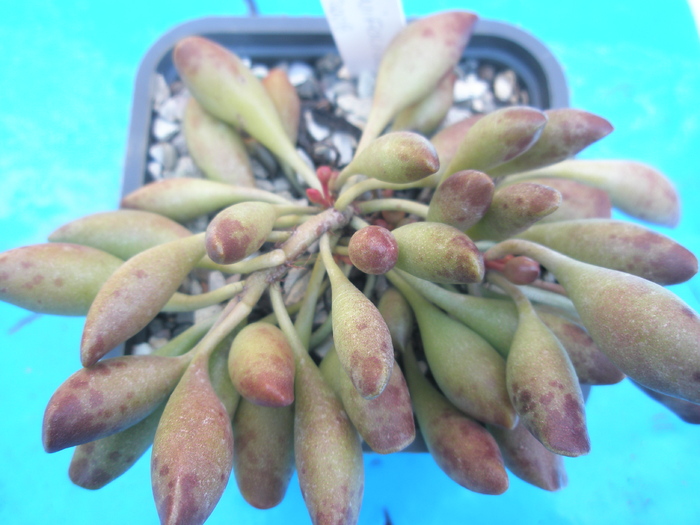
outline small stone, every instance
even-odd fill
[[[256,187],[265,191],[274,192],[275,190],[274,184],[269,180],[265,179],[256,179]]]
[[[313,139],[317,141],[321,141],[327,138],[330,134],[329,128],[320,125],[315,122],[312,112],[307,110],[303,114],[304,119],[307,131],[309,132]]]
[[[311,273],[309,269],[305,268],[292,268],[287,275],[283,287],[285,294],[285,305],[289,306],[302,300],[306,293],[310,281]]]
[[[184,91],[177,95],[169,98],[160,105],[155,108],[159,116],[168,121],[173,122],[181,122],[183,118],[186,106],[189,99],[189,94],[185,91]]]
[[[150,337],[148,343],[153,350],[155,350],[163,346],[168,343],[169,339],[170,338],[156,337]]]
[[[497,108],[495,100],[493,94],[489,91],[484,93],[481,97],[477,98],[472,101],[472,108],[475,112],[480,113],[488,113],[493,111]]]
[[[137,344],[132,347],[132,355],[148,355],[153,354],[154,348],[147,342]]]
[[[148,162],[147,168],[147,172],[156,180],[160,180],[163,176],[163,168],[160,163],[156,161]]]
[[[494,83],[493,87],[495,98],[502,102],[508,102],[514,94],[517,86],[517,79],[515,73],[511,70],[506,70],[495,76]]]
[[[222,272],[218,271],[212,271],[208,277],[208,281],[209,291],[212,291],[221,288],[226,285],[226,280]]]
[[[316,68],[319,72],[324,73],[335,73],[342,65],[342,60],[340,56],[336,54],[327,54],[317,60],[316,64]]]
[[[346,114],[346,118],[355,126],[362,127],[366,121],[370,111],[372,103],[372,99],[362,99],[352,94],[342,95],[337,97],[337,106]]]
[[[324,142],[318,142],[313,144],[313,158],[318,165],[323,165],[336,166],[338,161],[339,156],[336,148]]]
[[[465,79],[459,79],[455,82],[454,89],[454,100],[457,102],[461,102],[478,98],[482,96],[489,91],[489,83],[478,78],[475,74],[472,73],[467,75]]]
[[[177,124],[161,118],[156,118],[153,123],[152,130],[153,135],[158,141],[163,142],[170,140],[173,137],[180,131],[180,126]]]
[[[254,76],[255,76],[259,79],[263,79],[267,76],[269,72],[269,68],[267,66],[260,64],[255,64],[252,68],[251,70]]]
[[[157,107],[164,103],[171,95],[170,89],[163,75],[159,74],[155,74],[153,78],[153,106]]]
[[[164,170],[169,171],[174,169],[178,160],[178,154],[176,148],[171,143],[165,142],[160,142],[152,145],[149,149],[149,154],[151,158],[160,164]]]
[[[189,293],[193,295],[198,295],[202,293],[203,293],[203,287],[201,283],[196,279],[192,279],[190,283],[189,289]]]
[[[461,107],[452,107],[448,112],[442,124],[443,127],[446,127],[450,125],[465,119],[472,116],[473,112],[467,108]]]
[[[255,178],[264,180],[268,179],[270,174],[260,161],[256,158],[250,158],[250,162],[252,171]]]
[[[274,192],[277,193],[285,191],[291,191],[291,183],[284,177],[276,177],[273,181]]]
[[[317,83],[313,80],[310,80],[296,87],[297,91],[300,98],[306,100],[312,100],[318,97],[320,91]]]
[[[289,66],[288,73],[289,81],[293,86],[298,87],[314,78],[314,69],[309,65],[302,62],[294,62]]]
[[[276,173],[279,167],[278,161],[272,153],[266,148],[260,144],[256,143],[252,152],[252,155],[254,155],[264,167],[268,173]]]
[[[337,132],[332,135],[332,142],[336,149],[339,155],[338,161],[338,165],[343,166],[347,165],[352,160],[357,144],[357,140],[351,134]]]

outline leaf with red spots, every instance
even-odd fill
[[[294,440],[295,458],[301,491],[312,521],[316,525],[327,525],[342,523],[350,525],[357,522],[363,495],[364,483],[363,457],[360,440],[340,401],[325,381],[320,372],[308,355],[302,354],[297,359],[295,386],[295,400]]]
[[[418,277],[435,282],[449,284],[481,282],[484,272],[483,258],[479,250],[469,237],[454,227],[445,224],[433,222],[417,222],[402,226],[392,231],[399,245],[399,256],[396,267]]]
[[[228,359],[228,370],[234,386],[243,397],[256,404],[271,407],[289,406],[294,401],[294,358],[292,350],[281,330],[272,324],[260,322],[248,325],[240,331],[233,341]]]
[[[472,28],[477,19],[477,15],[464,11],[448,11],[422,18],[406,26],[391,42],[384,53],[377,73],[372,108],[357,151],[363,150],[387,125],[401,110],[426,98],[432,92],[442,79],[459,61],[471,35]]]
[[[281,502],[285,494],[294,469],[294,406],[280,407],[266,407],[254,404],[243,399],[239,404],[233,423],[234,437],[234,472],[240,492],[248,503],[257,508],[262,509],[272,508]]]
[[[129,356],[109,359],[78,371],[62,384],[52,396],[45,411],[42,434],[44,448],[50,452],[85,443],[110,435],[130,427],[150,414],[173,390],[189,361],[189,357]]]
[[[443,174],[443,178],[462,170],[476,170],[488,173],[491,168],[508,162],[529,150],[538,140],[547,122],[547,116],[541,111],[534,108],[516,106],[498,109],[486,115],[473,125],[466,133],[449,165]]]
[[[0,300],[22,307],[35,312],[59,315],[85,315],[102,285],[123,261],[103,251],[90,247],[64,243],[48,243],[17,248],[0,254]]]
[[[71,222],[54,231],[49,237],[50,242],[65,242],[78,244],[102,250],[124,260],[151,247],[191,235],[191,232],[181,225],[165,217],[154,213],[138,210],[126,210],[125,209],[89,215]]]
[[[271,152],[298,171],[310,186],[320,189],[320,185],[312,170],[308,167],[297,153],[289,137],[276,107],[260,80],[250,71],[236,54],[211,40],[194,36],[185,38],[178,42],[173,51],[173,62],[181,77],[193,96],[204,109],[217,118],[247,132],[251,136],[268,148]]]
[[[545,185],[525,182],[498,188],[494,193],[491,205],[480,221],[470,228],[467,232],[473,239],[478,240],[486,239],[493,240],[502,240],[522,232],[543,218],[557,210],[561,201],[561,196],[558,191]]]
[[[79,445],[75,448],[69,469],[69,476],[72,482],[81,487],[93,490],[101,488],[121,475],[134,465],[152,444],[155,434],[165,403],[140,422],[118,433],[87,443]]]
[[[567,476],[562,456],[555,454],[542,445],[520,421],[514,429],[506,429],[487,425],[488,430],[492,434],[499,446],[506,467],[514,474],[528,483],[548,491],[555,491],[565,487],[567,483]]]
[[[335,184],[337,188],[347,180],[348,176],[360,174],[389,183],[401,184],[415,182],[437,172],[440,165],[438,157],[434,147],[428,139],[416,133],[405,131],[388,133],[374,140],[363,150],[355,156],[348,166],[344,168]]]
[[[547,246],[574,259],[596,265],[621,271],[642,277],[662,285],[668,285],[682,283],[693,277],[698,272],[698,262],[696,257],[688,250],[668,237],[636,224],[610,219],[586,219],[536,225],[521,233],[519,237]]]
[[[512,180],[527,180],[533,178],[548,177],[563,178],[578,181],[603,190],[610,196],[613,206],[632,216],[646,221],[671,227],[677,226],[680,216],[680,198],[671,181],[662,173],[650,166],[639,162],[620,160],[568,160],[548,167],[512,176]]]
[[[588,112],[571,108],[558,108],[544,111],[547,121],[537,141],[523,153],[510,160],[488,170],[489,175],[495,177],[502,176],[551,165],[572,157],[590,145],[611,133],[613,128],[609,122],[601,117]]]
[[[633,275],[580,262],[540,245],[524,240],[511,239],[498,244],[487,251],[485,257],[498,259],[508,254],[520,254],[532,257],[554,274],[573,302],[584,326],[597,345],[623,373],[648,388],[700,404],[700,366],[700,317],[675,294],[655,283]]]
[[[408,350],[404,355],[406,375],[419,427],[429,451],[438,465],[450,478],[467,489],[484,494],[501,494],[507,490],[509,483],[499,448],[494,439],[480,423],[462,413],[435,389],[419,371],[412,350]]]
[[[362,437],[374,452],[385,454],[400,451],[412,443],[415,437],[415,428],[410,396],[405,380],[399,366],[395,363],[389,382],[381,394],[372,400],[361,397],[343,370],[335,349],[331,349],[323,359],[320,369],[326,380],[340,398],[348,415]]]
[[[390,333],[381,315],[374,304],[348,280],[337,266],[326,263],[332,290],[332,307],[331,311],[334,340],[341,364],[362,397],[371,399],[379,395],[388,383],[394,363],[394,352]]]
[[[183,131],[185,135],[189,153],[196,164],[209,179],[237,186],[248,187],[255,187],[255,183],[249,156],[239,132],[232,126],[214,117],[203,109],[197,101],[191,97],[188,102],[185,111],[183,121]]]
[[[229,264],[237,262],[257,251],[264,243],[268,235],[272,231],[277,215],[272,205],[262,202],[243,202],[231,206],[219,212],[209,224],[206,231],[205,241],[207,253],[212,260],[220,264]]]
[[[233,435],[230,418],[225,407],[219,399],[211,384],[206,356],[197,356],[187,369],[169,400],[159,423],[154,442],[151,464],[151,477],[154,497],[162,524],[202,524],[213,510],[227,485],[233,462]]]
[[[484,215],[491,204],[495,187],[492,179],[482,172],[471,170],[455,172],[445,179],[435,191],[431,199],[427,219],[428,221],[444,223],[464,231],[478,222]]]
[[[114,272],[100,289],[88,312],[81,343],[81,360],[84,366],[91,366],[112,349],[140,331],[156,316],[181,284],[186,276],[202,258],[205,252],[204,243],[200,235],[194,235],[156,246],[138,254],[127,261]]]

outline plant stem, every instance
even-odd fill
[[[371,213],[379,211],[402,211],[407,213],[416,215],[426,220],[428,214],[429,206],[424,204],[405,199],[393,198],[387,198],[385,199],[376,199],[360,202],[356,204],[357,209],[363,213]]]

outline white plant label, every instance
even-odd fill
[[[373,73],[377,70],[382,54],[392,39],[405,24],[405,17],[401,0],[321,0],[335,43],[346,66],[352,75],[358,75],[363,71]]]

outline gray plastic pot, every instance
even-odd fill
[[[337,52],[327,21],[321,18],[257,17],[218,17],[198,19],[178,26],[161,37],[146,54],[137,74],[124,170],[122,196],[143,185],[148,161],[155,73],[163,75],[168,83],[176,79],[177,74],[172,61],[172,49],[180,39],[193,35],[204,36],[226,46],[241,56],[248,57],[258,62],[273,64],[283,60],[313,61],[327,54]],[[501,65],[514,71],[523,83],[530,96],[530,104],[541,109],[564,107],[569,105],[569,93],[562,67],[549,50],[538,40],[527,32],[505,23],[487,20],[478,20],[464,56]]]

